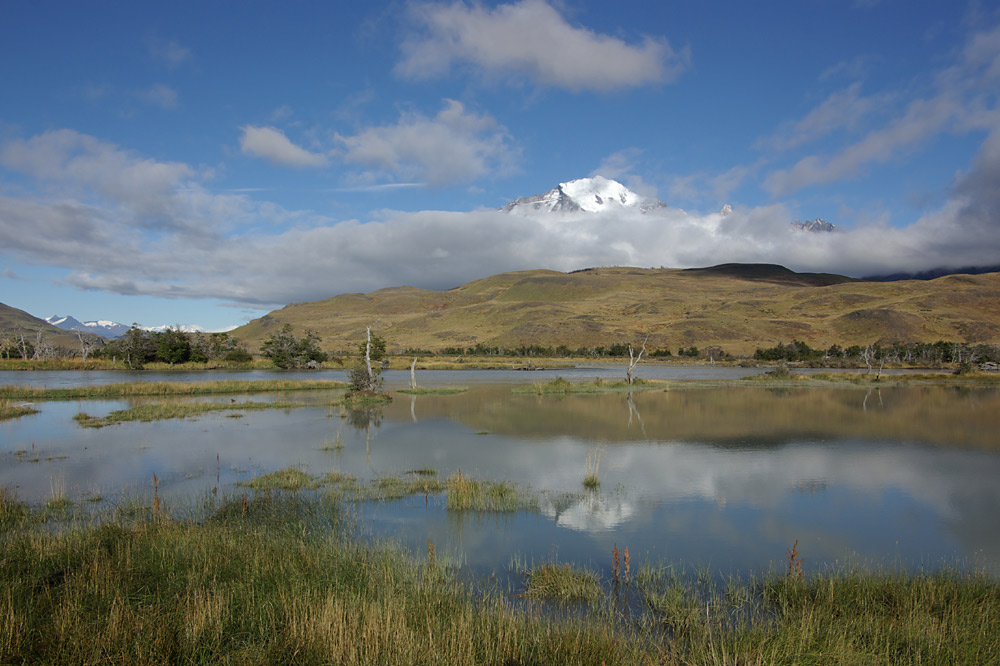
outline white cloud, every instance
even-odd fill
[[[173,89],[163,84],[157,84],[146,90],[138,91],[136,94],[140,99],[149,104],[168,110],[175,108],[178,104],[178,93]]]
[[[447,288],[497,272],[544,267],[563,271],[598,265],[702,266],[728,262],[771,262],[797,269],[862,275],[997,263],[1000,241],[995,213],[1000,207],[1000,128],[988,137],[966,175],[959,179],[950,200],[937,211],[899,230],[878,224],[838,233],[812,234],[790,230],[791,211],[780,205],[747,209],[737,205],[730,215],[692,213],[673,207],[646,214],[624,211],[611,217],[582,214],[550,218],[514,216],[495,211],[403,213],[388,211],[371,221],[339,221],[254,200],[245,195],[212,193],[203,186],[205,175],[186,165],[147,159],[85,135],[62,130],[7,144],[0,151],[0,166],[26,174],[35,187],[31,194],[0,193],[0,260],[60,267],[68,271],[63,281],[81,288],[173,298],[212,298],[234,303],[271,305],[405,284],[429,288]],[[295,221],[293,229],[265,223],[273,221]]]
[[[306,167],[319,167],[327,164],[327,159],[324,155],[308,151],[292,143],[282,131],[273,127],[257,127],[248,125],[241,128],[242,134],[239,139],[242,152],[247,155],[265,158],[277,165],[299,168]]]
[[[422,79],[445,74],[454,63],[468,63],[490,75],[526,75],[541,85],[559,87],[574,91],[607,91],[675,80],[689,66],[690,54],[686,48],[676,53],[665,38],[645,37],[639,45],[631,45],[620,39],[570,25],[551,5],[542,0],[523,0],[516,3],[500,5],[492,9],[477,5],[470,7],[463,3],[418,5],[413,10],[413,16],[427,31],[411,36],[403,45],[403,58],[396,68],[397,73],[407,78]]]
[[[488,174],[509,172],[518,158],[518,150],[511,146],[505,129],[489,116],[467,111],[462,103],[452,100],[445,100],[444,108],[432,119],[417,113],[406,113],[397,124],[368,128],[353,136],[336,136],[343,147],[342,158],[347,162],[361,165],[391,176],[424,181],[436,186],[460,182],[467,182]]]

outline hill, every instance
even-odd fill
[[[0,349],[9,346],[13,349],[19,346],[21,335],[29,345],[33,345],[40,339],[53,349],[62,352],[70,351],[74,353],[80,351],[80,343],[75,332],[63,330],[22,310],[0,303]],[[88,340],[93,345],[99,345],[104,342],[100,337],[93,334],[83,333],[84,339]]]
[[[326,350],[349,350],[361,340],[368,324],[388,340],[390,351],[411,348],[439,351],[448,347],[541,345],[545,346],[592,347],[640,341],[648,334],[650,349],[716,345],[733,354],[750,354],[757,348],[798,339],[816,348],[878,342],[956,341],[1000,344],[1000,274],[952,275],[928,281],[878,282],[828,274],[798,273],[777,265],[729,264],[699,269],[594,268],[570,273],[542,270],[507,273],[477,280],[444,292],[397,286],[365,294],[344,294],[316,302],[290,304],[231,332],[254,347],[288,323],[300,332],[308,328],[320,334]]]

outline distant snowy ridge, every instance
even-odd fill
[[[47,322],[63,330],[87,332],[111,339],[122,337],[129,331],[131,327],[114,321],[106,320],[100,320],[81,322],[73,317],[55,315],[46,319]],[[179,330],[186,333],[206,332],[204,328],[195,324],[181,325],[138,326],[143,330],[158,333],[170,329]]]
[[[180,331],[186,333],[202,333],[206,332],[204,328],[195,324],[187,324],[185,325],[169,325],[147,326],[140,326],[139,328],[146,331],[158,333],[163,332],[169,329]]]
[[[55,315],[46,319],[48,323],[64,330],[85,332],[95,334],[107,338],[117,338],[122,336],[128,331],[130,327],[113,321],[105,320],[101,320],[81,322],[71,316],[63,316]]]
[[[498,209],[504,212],[522,215],[533,215],[539,213],[573,213],[577,212],[600,213],[617,210],[630,209],[646,212],[666,207],[665,203],[656,199],[641,196],[630,190],[619,182],[598,176],[561,183],[546,193],[517,199]]]

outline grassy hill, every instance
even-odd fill
[[[0,348],[6,340],[13,345],[22,334],[28,343],[34,344],[37,338],[38,333],[41,332],[43,339],[58,350],[68,350],[79,351],[80,347],[79,340],[74,332],[65,331],[53,325],[22,310],[0,303]],[[92,340],[99,340],[99,336],[84,333],[85,338]]]
[[[619,342],[640,342],[648,334],[650,350],[716,345],[733,354],[750,354],[757,348],[798,339],[816,348],[878,342],[954,341],[1000,344],[1000,273],[947,276],[932,280],[884,282],[860,280],[832,274],[796,273],[780,266],[728,264],[709,268],[687,269],[594,268],[570,273],[542,270],[507,273],[477,280],[444,292],[404,287],[387,288],[366,294],[344,294],[316,302],[290,304],[235,330],[232,334],[254,347],[288,323],[300,332],[308,328],[320,334],[325,350],[351,350],[363,337],[367,324],[387,339],[390,352],[410,348],[438,350],[448,347],[531,345],[581,347],[607,346]]]

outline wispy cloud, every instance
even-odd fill
[[[906,99],[902,93],[863,97],[857,83],[830,96],[799,121],[786,125],[774,136],[759,142],[760,146],[783,150],[800,146],[839,129],[866,126],[864,136],[831,154],[811,154],[800,158],[790,167],[773,170],[764,180],[764,188],[774,196],[785,196],[806,187],[860,177],[869,166],[888,162],[916,150],[934,137],[946,132],[966,132],[993,128],[996,124],[997,86],[1000,79],[1000,27],[972,34],[956,64],[933,73],[930,88],[924,94]],[[895,105],[897,97],[903,106],[894,112],[883,113],[889,118],[880,124],[872,124],[874,110]]]
[[[241,128],[242,133],[239,139],[242,152],[247,155],[264,158],[277,165],[297,168],[310,167],[320,167],[327,164],[327,158],[322,154],[311,152],[293,143],[281,130],[269,126],[259,127],[247,125]]]
[[[151,56],[171,68],[175,68],[180,66],[193,60],[193,55],[191,50],[175,41],[171,40],[165,40],[154,37],[147,39],[147,47]]]
[[[554,7],[542,0],[524,0],[491,8],[461,3],[416,5],[411,9],[413,18],[424,30],[410,36],[403,44],[403,58],[395,69],[400,76],[419,80],[443,75],[455,64],[467,64],[489,76],[524,76],[542,86],[560,87],[572,91],[607,91],[675,80],[690,64],[690,54],[687,47],[676,52],[665,38],[644,37],[638,44],[630,44],[621,39],[571,25]]]
[[[176,108],[178,104],[178,94],[176,90],[164,84],[156,84],[148,89],[137,91],[136,96],[140,99],[148,104],[160,107],[166,110],[170,110]]]

